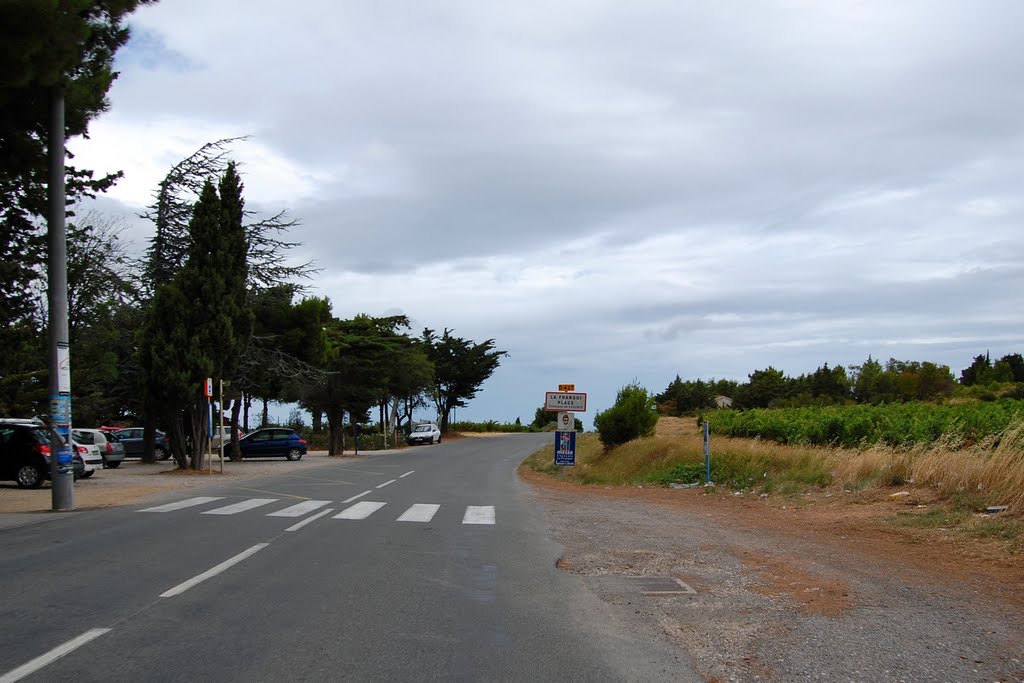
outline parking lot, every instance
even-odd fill
[[[75,509],[80,510],[133,503],[152,495],[172,490],[198,487],[209,483],[211,475],[206,471],[177,470],[173,461],[164,461],[153,464],[144,464],[138,460],[127,460],[117,469],[100,469],[91,478],[77,480],[74,487]],[[224,475],[219,473],[219,460],[214,457],[212,478],[226,477],[236,480],[275,474],[290,473],[309,469],[327,463],[329,457],[326,451],[311,451],[298,461],[288,461],[282,458],[235,461],[224,460]],[[0,514],[49,512],[52,506],[52,495],[49,483],[38,489],[21,489],[13,482],[0,482]],[[373,454],[381,454],[385,451],[377,451]]]

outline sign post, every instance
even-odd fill
[[[705,419],[703,426],[703,442],[705,459],[706,473],[706,486],[711,486],[711,467],[710,444],[710,423]]]
[[[559,390],[555,392],[545,392],[545,410],[557,413],[555,440],[555,465],[560,466],[575,466],[576,444],[576,436],[574,411],[585,412],[587,397],[586,393],[575,392],[575,384],[559,384]]]

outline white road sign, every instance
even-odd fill
[[[578,392],[546,392],[545,401],[545,410],[552,412],[586,412],[587,394]]]

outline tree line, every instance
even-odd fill
[[[155,228],[144,255],[136,258],[122,239],[123,223],[100,214],[75,212],[83,200],[109,188],[122,174],[94,178],[92,171],[67,167],[69,325],[74,423],[95,425],[118,420],[143,422],[151,460],[154,429],[166,428],[179,467],[198,467],[207,444],[207,400],[201,389],[207,377],[227,385],[234,443],[254,401],[262,403],[261,425],[266,423],[268,402],[295,401],[312,413],[315,428],[327,420],[332,455],[344,449],[344,422],[364,422],[376,407],[382,430],[391,434],[410,422],[414,410],[432,404],[446,430],[452,409],[465,406],[506,355],[491,338],[480,343],[457,336],[448,328],[411,335],[407,316],[335,318],[329,299],[309,296],[305,283],[315,270],[310,263],[293,263],[288,232],[298,224],[283,212],[263,218],[246,209],[242,179],[228,154],[233,138],[208,143],[172,167],[156,189],[145,216]],[[46,197],[46,150],[49,94],[58,87],[66,93],[66,140],[86,134],[89,121],[109,107],[107,92],[117,74],[112,70],[114,53],[128,41],[126,18],[141,2],[134,0],[33,2],[26,0],[0,4],[0,36],[10,48],[0,55],[0,258],[0,415],[22,416],[47,414]]]
[[[948,366],[929,362],[889,360],[884,364],[870,357],[861,365],[831,367],[826,363],[813,372],[792,377],[771,366],[750,373],[746,382],[731,380],[683,380],[679,375],[655,398],[662,412],[675,415],[719,407],[719,396],[728,398],[725,404],[739,409],[817,406],[844,404],[876,404],[936,400],[952,396],[958,392],[986,400],[1001,397],[1024,398],[1024,358],[1018,353],[1008,354],[993,362],[987,353],[976,356],[971,366],[962,371],[958,382]]]

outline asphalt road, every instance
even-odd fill
[[[561,549],[549,540],[544,515],[513,471],[522,459],[553,436],[546,434],[452,441],[390,454],[338,461],[294,475],[188,490],[130,507],[86,511],[0,532],[0,683],[12,681],[353,680],[700,680],[669,643],[637,635],[576,577],[554,568]]]

